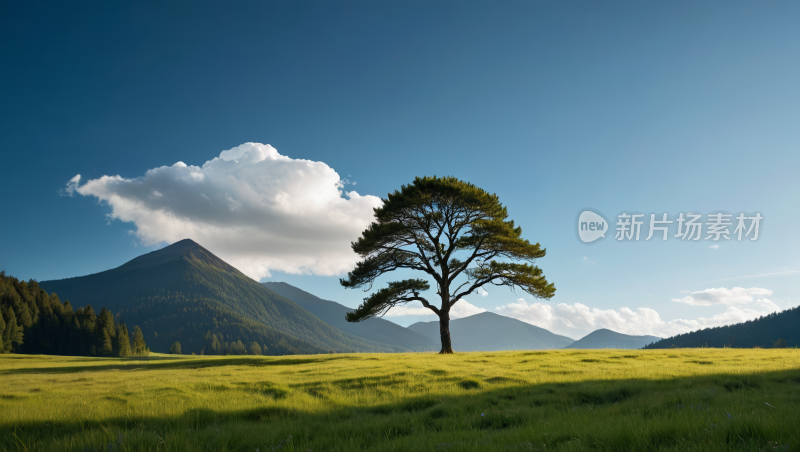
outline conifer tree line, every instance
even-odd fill
[[[776,312],[737,324],[718,326],[681,334],[666,338],[647,345],[643,349],[686,348],[700,348],[704,347],[725,348],[785,348],[800,347],[800,331],[797,327],[800,323],[800,305],[780,312]]]
[[[6,275],[4,271],[0,273],[0,353],[48,354],[86,356],[132,356],[143,355],[149,352],[141,329],[135,325],[132,335],[125,323],[115,321],[113,314],[104,307],[97,313],[91,305],[73,310],[68,300],[62,303],[55,293],[49,295],[33,280],[26,282]]]
[[[200,353],[202,355],[208,354],[211,355],[243,355],[247,354],[254,355],[259,355],[266,354],[270,348],[265,344],[262,345],[255,341],[251,342],[248,346],[240,340],[228,342],[218,336],[213,331],[208,331],[204,337],[204,346]]]

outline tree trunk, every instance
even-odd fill
[[[449,328],[449,312],[445,312],[440,315],[440,332],[442,348],[441,349],[440,354],[450,354],[454,353],[452,347]]]

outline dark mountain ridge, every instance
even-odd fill
[[[704,329],[663,339],[648,345],[644,349],[658,349],[675,347],[682,348],[707,347],[717,347],[750,348],[755,347],[768,348],[777,346],[790,347],[800,346],[800,306],[780,312],[771,314],[752,320],[736,324]]]
[[[558,349],[563,348],[574,342],[573,339],[555,334],[545,329],[508,317],[488,312],[449,321],[453,349],[457,351],[484,351]],[[428,322],[419,322],[409,326],[411,330],[439,341],[439,320]]]
[[[564,348],[577,349],[639,349],[650,343],[661,339],[660,337],[652,336],[633,336],[620,333],[607,329],[599,329]]]
[[[71,301],[73,306],[103,305],[126,321],[140,325],[152,350],[166,352],[174,341],[180,341],[184,352],[205,353],[231,352],[230,344],[256,342],[271,354],[367,351],[388,351],[385,347],[345,333],[327,324],[292,301],[268,289],[220,259],[194,241],[187,239],[134,259],[114,269],[87,276],[40,282],[41,287]]]
[[[434,340],[382,318],[372,318],[361,322],[353,323],[345,321],[345,314],[354,310],[332,301],[322,299],[284,282],[267,282],[262,284],[269,289],[292,300],[327,323],[348,333],[374,342],[384,344],[397,351],[423,351],[438,350],[440,346],[438,339]]]

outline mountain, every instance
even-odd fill
[[[92,275],[39,283],[40,287],[70,301],[73,306],[104,306],[129,324],[139,324],[152,351],[167,352],[174,341],[180,341],[184,353],[244,353],[253,341],[269,354],[312,353],[360,351],[389,351],[385,347],[346,333],[327,324],[292,301],[266,288],[223,261],[192,240],[185,239],[160,250],[140,256],[117,268]]]
[[[269,289],[293,301],[330,325],[351,334],[368,340],[386,345],[397,351],[418,351],[437,350],[441,347],[438,338],[434,340],[382,318],[372,318],[361,322],[353,323],[345,321],[345,314],[354,310],[333,301],[324,300],[284,282],[267,282],[262,284]]]
[[[800,346],[800,306],[779,313],[775,313],[742,323],[700,330],[663,339],[645,347],[647,349],[709,347],[723,347],[746,348],[759,347],[764,348],[777,347],[795,347]]]
[[[450,329],[452,345],[455,351],[479,351],[553,349],[564,348],[575,341],[567,337],[558,335],[549,331],[515,319],[488,312],[484,312],[476,315],[450,321]],[[439,324],[438,320],[430,322],[419,322],[407,327],[411,330],[435,340],[440,348]]]
[[[652,342],[662,339],[655,336],[633,336],[619,333],[606,329],[599,329],[564,348],[577,349],[639,349]]]

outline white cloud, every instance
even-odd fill
[[[800,273],[800,270],[790,270],[788,271],[784,271],[768,273],[760,274],[747,275],[734,277],[715,280],[702,282],[698,284],[707,284],[719,282],[736,280],[741,279],[755,278],[769,276],[785,275],[794,274]],[[682,292],[688,292],[687,290]]]
[[[479,313],[486,312],[486,309],[478,307],[469,303],[465,299],[461,299],[453,305],[450,311],[450,318],[453,319],[468,317]],[[391,309],[385,316],[386,317],[419,316],[436,316],[430,309],[423,307],[416,307],[400,306]]]
[[[741,305],[753,303],[767,304],[768,305],[773,302],[761,297],[773,295],[773,291],[767,289],[754,287],[745,289],[737,286],[731,289],[721,288],[711,288],[700,291],[691,292],[688,296],[678,299],[672,299],[672,301],[697,306],[726,305]]]
[[[72,178],[67,182],[66,187],[60,190],[59,193],[62,196],[66,196],[73,197],[79,185],[81,177],[80,173]]]
[[[339,274],[350,270],[359,259],[350,248],[350,242],[355,240],[373,219],[373,208],[381,206],[380,198],[342,190],[345,184],[337,173],[325,163],[291,158],[280,154],[272,146],[256,143],[246,143],[226,151],[201,166],[188,165],[182,162],[149,170],[142,176],[130,180],[119,176],[103,176],[80,185],[80,175],[73,177],[63,191],[70,196],[76,192],[85,196],[94,196],[111,207],[109,218],[134,223],[138,239],[145,245],[174,242],[187,238],[194,240],[254,279],[268,276],[270,270],[325,275]]]
[[[583,257],[582,262],[586,263],[587,264],[593,265],[597,265],[596,262],[590,261],[587,257]]]
[[[651,335],[665,337],[705,328],[737,323],[753,319],[780,310],[774,303],[760,305],[753,309],[730,306],[724,312],[707,318],[701,317],[694,319],[678,319],[665,322],[655,310],[648,308],[639,308],[635,310],[625,307],[615,310],[602,310],[577,303],[570,305],[562,303],[554,305],[539,303],[527,303],[521,298],[516,302],[495,308],[499,313],[549,330],[555,333],[575,338],[579,338],[597,329],[605,328],[625,334],[636,335]]]
[[[476,292],[478,294],[482,297],[486,297],[489,295],[487,290],[485,288],[481,287],[477,289]]]
[[[714,249],[719,249],[719,244],[715,244],[715,245],[708,246],[707,248]]]
[[[465,299],[461,299],[453,305],[450,312],[451,318],[460,318],[467,317],[484,312],[486,312],[486,309],[475,306],[469,303]]]

